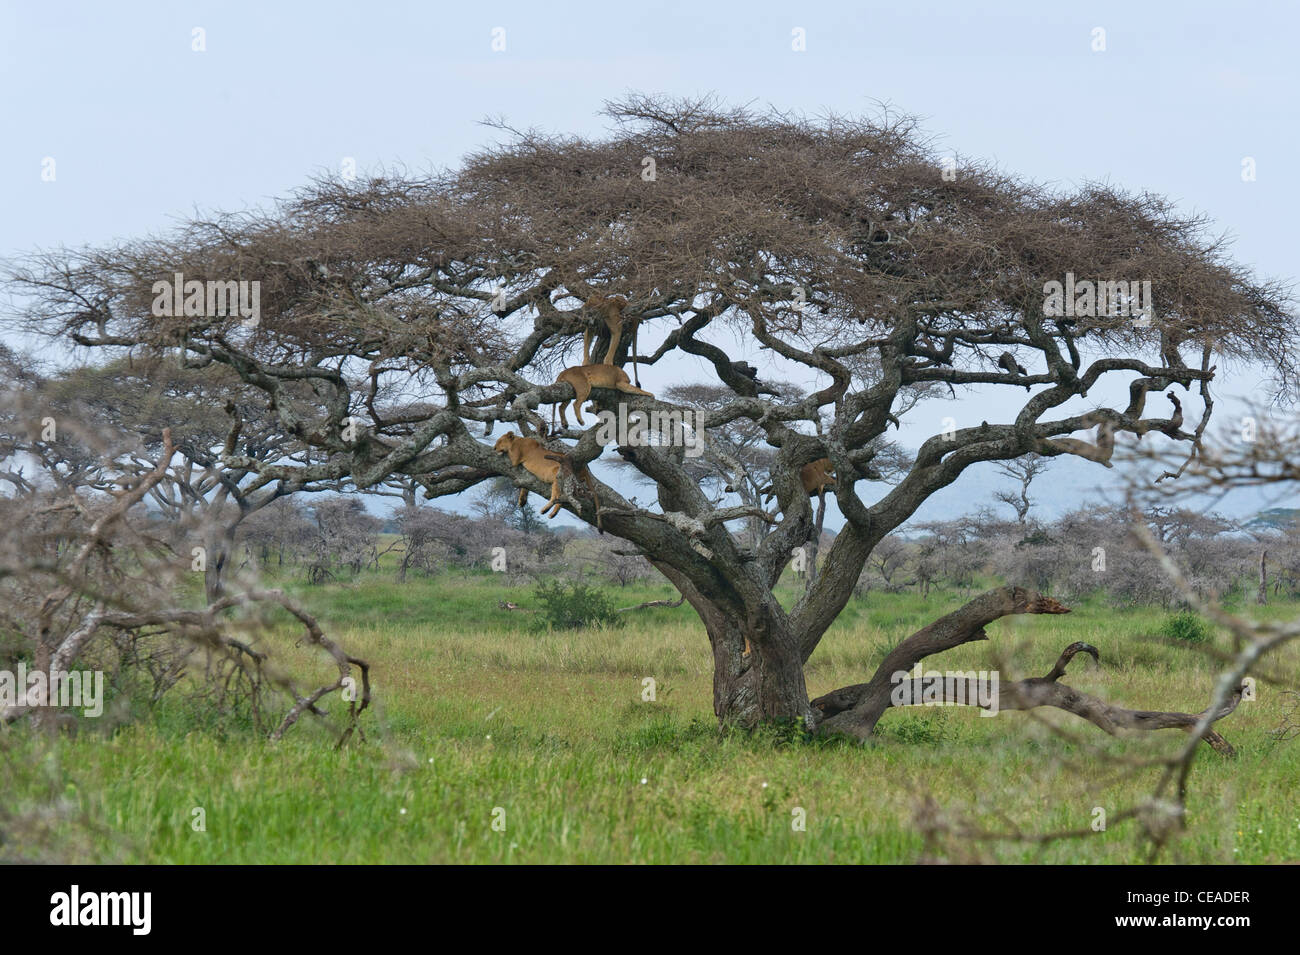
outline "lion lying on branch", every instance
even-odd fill
[[[654,398],[653,394],[632,385],[626,372],[616,366],[604,364],[574,366],[565,370],[557,377],[556,384],[563,383],[569,384],[574,390],[575,396],[572,403],[578,425],[585,425],[582,413],[581,405],[587,400],[593,387],[607,388],[629,394],[634,394]],[[568,401],[560,401],[559,406],[559,415],[563,427],[568,428],[568,423],[565,411]]]
[[[598,529],[600,525],[600,505],[593,478],[586,466],[576,469],[569,455],[550,451],[535,439],[516,435],[512,432],[507,432],[498,439],[494,446],[495,452],[507,454],[511,465],[517,467],[521,465],[534,476],[551,483],[551,495],[541,513],[551,519],[557,516],[563,503],[560,499],[560,477],[562,472],[572,475],[580,471],[579,475],[591,493],[596,505]],[[528,493],[527,488],[520,488],[517,505],[521,507],[525,505]]]

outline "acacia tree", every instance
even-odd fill
[[[1029,512],[1035,504],[1029,496],[1029,488],[1035,478],[1047,468],[1048,462],[1034,452],[1018,460],[999,463],[998,470],[1002,475],[1012,478],[1020,484],[1019,490],[1001,490],[995,493],[996,500],[1009,506],[1014,510],[1017,522],[1021,525],[1026,525]]]
[[[1059,612],[1065,608],[1018,587],[994,591],[902,642],[867,683],[809,700],[803,667],[850,596],[872,548],[975,462],[1068,454],[1107,464],[1114,437],[1157,433],[1191,444],[1206,424],[1184,427],[1182,402],[1199,399],[1206,416],[1217,363],[1236,357],[1269,360],[1285,386],[1293,381],[1295,319],[1288,291],[1229,262],[1201,219],[1181,216],[1164,199],[1093,186],[1062,194],[980,165],[946,165],[907,119],[806,118],[633,96],[606,108],[616,127],[602,140],[514,132],[507,143],[469,156],[459,169],[428,177],[316,182],[272,211],[192,224],[170,239],[40,257],[15,276],[30,294],[33,324],[91,347],[182,347],[190,365],[221,363],[265,394],[286,433],[323,454],[313,465],[259,462],[234,453],[224,463],[297,483],[347,480],[364,490],[401,473],[416,478],[429,498],[459,494],[499,474],[540,495],[551,488],[492,449],[496,422],[542,437],[579,472],[607,451],[593,425],[546,433],[541,407],[573,398],[571,385],[551,382],[589,329],[596,333],[592,362],[606,357],[610,334],[582,304],[596,295],[624,294],[638,336],[623,334],[611,361],[624,365],[636,341],[642,372],[686,355],[732,394],[703,413],[705,432],[751,420],[772,450],[773,529],[754,547],[730,531],[754,509],[709,498],[689,473],[681,446],[619,446],[618,452],[655,483],[657,502],[636,505],[601,480],[565,481],[564,508],[629,543],[676,586],[702,618],[714,656],[714,707],[719,719],[745,725],[799,717],[824,731],[866,735],[889,706],[889,674],[963,642],[984,638],[984,625],[1008,613]],[[920,388],[1024,390],[1020,412],[1005,422],[941,422],[896,483],[882,484],[876,449]],[[828,457],[838,480],[832,489],[845,520],[812,587],[788,607],[774,593],[784,566],[814,527],[799,469]],[[178,272],[189,281],[260,280],[262,314],[257,325],[221,314],[155,316],[153,284]],[[1149,281],[1154,312],[1143,318],[1054,314],[1044,286],[1069,274],[1104,281]],[[1043,686],[1018,693],[1022,705],[1059,705],[1108,728],[1126,724],[1124,713],[1056,684],[1073,647]],[[797,400],[774,396],[732,346],[742,338],[790,376],[796,370],[817,385]],[[1129,383],[1129,401],[1082,411],[1062,407],[1116,379]],[[671,412],[670,402],[595,388],[597,407]],[[1147,408],[1176,385],[1189,394],[1165,413]],[[1097,428],[1096,441],[1068,436]]]

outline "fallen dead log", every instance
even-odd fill
[[[817,731],[827,735],[842,734],[857,738],[868,738],[885,712],[895,705],[914,705],[913,700],[936,704],[988,706],[978,701],[986,697],[988,688],[979,686],[979,679],[949,679],[940,688],[922,679],[900,681],[895,674],[906,673],[925,658],[968,642],[989,639],[983,627],[1004,616],[1019,614],[1063,614],[1071,611],[1055,600],[1019,587],[1002,587],[983,594],[907,638],[891,651],[868,682],[840,688],[813,700],[811,705],[822,714]],[[1072,658],[1082,651],[1100,664],[1100,652],[1089,644],[1078,642],[1067,646],[1048,675],[1016,681],[997,688],[997,709],[1025,710],[1046,706],[1062,709],[1091,722],[1109,734],[1177,728],[1191,733],[1206,714],[1136,710],[1115,706],[1059,682]],[[1242,698],[1240,687],[1210,720],[1202,738],[1220,754],[1235,755],[1232,747],[1211,725],[1233,712]]]
[[[617,609],[615,613],[621,613],[656,607],[679,607],[685,602],[684,596],[675,601],[667,600],[659,600],[649,601],[636,605]]]

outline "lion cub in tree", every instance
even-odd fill
[[[556,384],[566,383],[572,386],[576,394],[572,402],[576,420],[579,425],[586,425],[582,415],[581,405],[587,400],[593,387],[601,387],[616,390],[624,393],[642,395],[653,398],[653,394],[632,385],[628,376],[620,367],[607,364],[596,364],[572,367],[561,372],[557,378]],[[562,401],[559,405],[559,412],[562,425],[567,428],[568,424],[565,412],[568,401]]]

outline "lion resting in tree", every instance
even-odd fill
[[[587,400],[593,387],[601,387],[616,390],[624,393],[641,395],[653,398],[653,394],[632,385],[626,372],[616,366],[604,364],[574,366],[561,372],[557,378],[556,384],[566,383],[573,387],[575,394],[572,404],[578,425],[585,425],[580,406]],[[569,402],[563,400],[559,405],[559,412],[562,425],[567,429],[568,425],[565,409]]]
[[[508,431],[495,442],[494,450],[499,453],[506,453],[512,466],[522,466],[536,477],[551,482],[552,488],[550,498],[542,510],[543,515],[554,518],[560,509],[558,476],[561,464],[546,448],[533,438],[521,437]],[[525,505],[528,492],[526,488],[520,488],[518,506]]]
[[[559,499],[561,470],[572,474],[575,470],[567,455],[550,451],[535,439],[516,435],[512,432],[507,432],[498,439],[494,446],[495,452],[507,454],[512,467],[522,466],[536,477],[551,482],[551,496],[542,510],[542,514],[552,519],[557,516],[562,504]],[[590,472],[584,466],[581,470],[581,478],[592,493],[597,508],[597,526],[600,527],[600,504]],[[526,502],[528,490],[521,487],[517,503],[521,508]]]
[[[801,467],[800,476],[803,488],[808,495],[816,494],[822,497],[826,488],[836,484],[831,463],[828,458],[821,458]],[[769,485],[761,491],[765,504],[774,494],[773,485]]]

